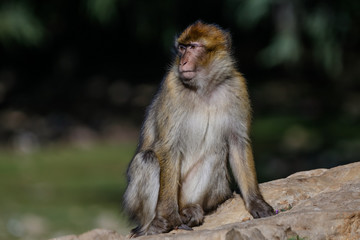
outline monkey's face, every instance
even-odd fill
[[[180,78],[185,82],[183,83],[190,83],[196,76],[201,66],[201,61],[205,54],[205,49],[204,45],[198,42],[191,42],[187,44],[183,43],[179,43],[177,49],[179,58],[178,69],[179,74]]]
[[[219,79],[211,74],[213,73],[216,75],[219,71],[219,67],[224,65],[215,63],[227,56],[230,52],[231,43],[230,34],[214,25],[205,24],[199,21],[188,27],[177,39],[175,43],[175,47],[177,50],[177,57],[175,62],[179,79],[188,87],[196,89],[205,89],[213,79]]]

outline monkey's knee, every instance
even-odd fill
[[[152,150],[145,150],[147,151],[142,151],[136,154],[129,166],[127,174],[128,174],[129,185],[135,183],[135,184],[143,180],[145,176],[154,177],[158,177],[160,170],[160,168],[158,160],[155,154]]]
[[[130,165],[128,171],[128,185],[124,195],[124,204],[125,210],[130,214],[131,218],[140,224],[139,228],[135,231],[140,231],[142,227],[147,225],[154,219],[160,184],[159,179],[160,173],[160,169],[158,161],[153,151],[152,150],[140,152],[135,156]]]
[[[197,226],[202,224],[204,220],[204,212],[202,208],[199,204],[193,204],[185,207],[180,211],[181,218],[184,224],[185,224],[190,227],[192,227]]]
[[[146,150],[142,152],[142,156],[141,158],[143,162],[143,163],[147,164],[151,164],[158,165],[158,161],[156,156],[154,152],[155,151],[150,150]]]
[[[149,149],[150,150],[147,150],[141,151],[136,154],[134,158],[130,164],[130,169],[131,169],[133,165],[136,168],[138,168],[142,166],[147,166],[149,165],[155,167],[159,167],[159,165],[158,160],[154,151]]]

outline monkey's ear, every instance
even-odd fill
[[[179,43],[178,44],[178,39],[180,35],[178,34],[177,33],[174,37],[174,47],[177,48]]]
[[[176,34],[174,38],[174,45],[173,43],[172,53],[176,55],[178,54],[178,45],[179,47],[178,39],[180,35],[178,34]]]
[[[231,35],[229,31],[225,31],[224,36],[225,34],[226,40],[226,46],[228,51],[231,52],[232,46],[232,39]]]

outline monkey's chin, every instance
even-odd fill
[[[185,71],[180,73],[181,77],[182,78],[184,82],[188,82],[192,80],[196,75],[196,72],[194,71]]]

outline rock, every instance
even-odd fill
[[[93,230],[88,232],[80,235],[79,236],[73,235],[63,236],[65,237],[54,238],[53,240],[99,240],[121,240],[126,239],[126,237],[122,236],[115,231],[111,230],[99,229],[95,229]]]
[[[241,198],[236,194],[219,207],[215,212],[205,217],[204,225],[194,228],[194,231],[175,230],[166,234],[141,237],[139,239],[161,239],[220,239],[227,240],[238,239],[242,240],[255,239],[298,239],[319,239],[360,240],[360,162],[350,164],[329,169],[320,169],[296,173],[286,178],[261,184],[260,187],[265,199],[280,212],[276,216],[254,220],[245,209]],[[58,238],[58,240],[86,240],[105,239],[110,240],[127,239],[114,231],[102,230],[97,229],[79,236],[69,236]]]

